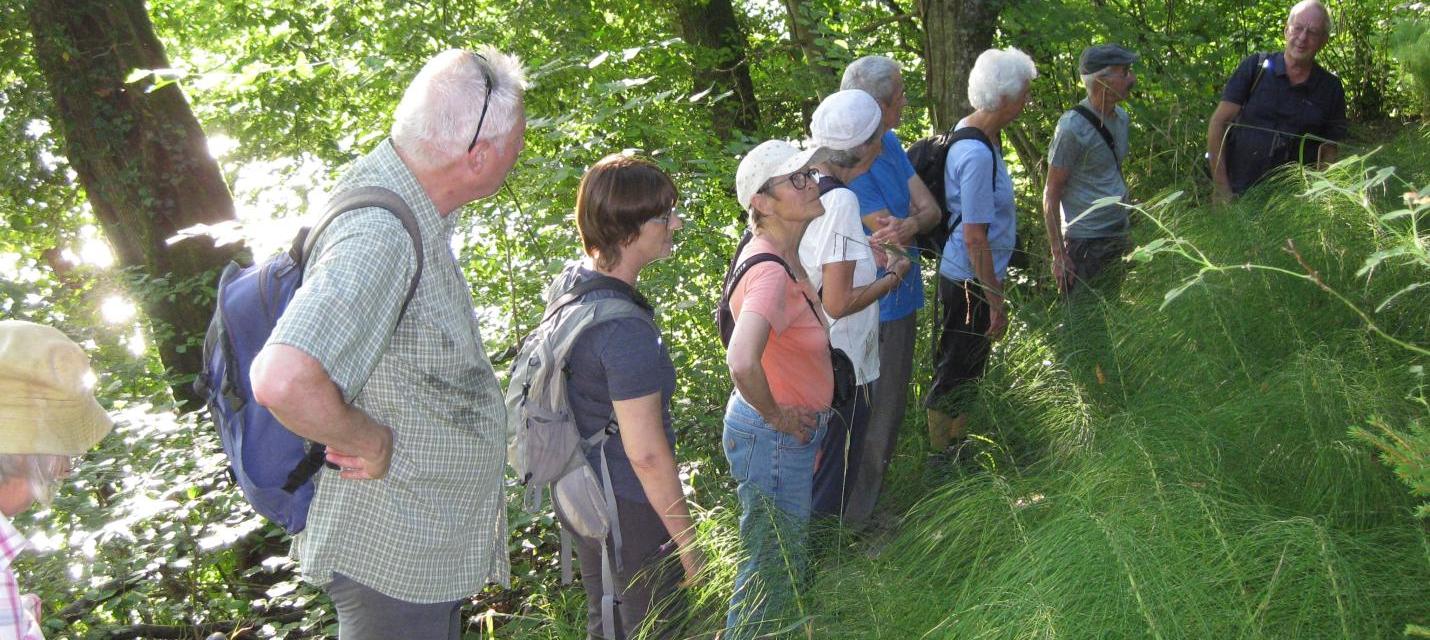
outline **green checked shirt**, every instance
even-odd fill
[[[387,140],[348,170],[333,193],[362,186],[382,186],[395,192],[409,204],[419,224],[425,256],[421,281],[401,323],[393,330],[417,264],[410,237],[395,214],[374,207],[338,216],[317,241],[305,270],[305,279],[268,341],[298,348],[319,361],[347,400],[394,431],[394,449],[388,475],[382,480],[344,480],[332,469],[321,470],[305,530],[295,537],[293,551],[305,580],[322,587],[335,571],[391,597],[416,603],[451,602],[479,591],[487,582],[509,582],[503,486],[505,455],[505,416],[502,395],[479,334],[470,289],[449,247],[456,215],[443,218]]]

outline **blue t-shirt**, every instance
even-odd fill
[[[573,346],[567,363],[571,373],[568,383],[567,396],[579,431],[583,437],[589,437],[607,426],[613,410],[612,400],[635,399],[659,391],[662,397],[662,419],[667,441],[673,450],[675,442],[670,410],[676,379],[672,361],[660,334],[649,324],[634,317],[608,321],[587,328]],[[618,498],[647,504],[647,498],[624,450],[620,432],[608,439],[604,448],[609,463],[613,490]],[[622,295],[614,291],[599,289],[586,294],[582,300],[594,300]],[[593,468],[600,473],[600,458],[595,448],[586,456]],[[594,272],[579,266],[576,284],[594,277]]]
[[[1006,164],[1001,154],[993,154],[978,140],[960,140],[949,150],[945,172],[945,189],[948,206],[953,217],[961,217],[962,222],[951,232],[940,263],[940,275],[956,281],[977,279],[965,244],[963,230],[968,223],[987,223],[989,245],[992,250],[995,274],[1001,280],[1005,278],[1008,264],[1015,246],[1016,220],[1013,186]],[[967,126],[961,121],[958,128]]]
[[[908,218],[911,199],[907,181],[916,174],[896,134],[890,129],[882,138],[883,150],[867,172],[853,180],[848,186],[858,197],[861,217],[883,210],[898,218]],[[924,306],[924,295],[918,259],[913,259],[909,273],[901,280],[900,285],[879,300],[880,322],[887,322],[908,316]],[[866,234],[872,234],[872,230],[865,227]],[[883,276],[884,270],[879,269],[879,275]]]

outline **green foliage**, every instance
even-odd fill
[[[1411,79],[1419,99],[1422,117],[1430,117],[1430,20],[1419,18],[1417,19],[1406,19],[1397,24],[1390,39],[1390,50],[1405,72]]]
[[[1408,623],[1425,625],[1425,537],[1406,514],[1424,506],[1426,409],[1417,358],[1385,337],[1424,347],[1423,207],[1399,215],[1399,184],[1354,161],[1310,182],[1267,187],[1230,209],[1199,209],[1205,120],[1227,75],[1243,55],[1279,48],[1286,2],[1110,3],[1008,3],[996,42],[1032,53],[1042,74],[1011,141],[1030,268],[1017,274],[1014,337],[1000,346],[979,396],[979,472],[946,479],[922,468],[922,418],[912,414],[890,473],[884,528],[871,533],[824,532],[818,576],[803,600],[814,637],[1249,636],[1393,635]],[[181,85],[221,156],[243,220],[233,232],[264,253],[291,238],[293,222],[321,199],[342,166],[381,139],[404,84],[427,57],[449,46],[488,43],[520,54],[530,69],[528,145],[506,190],[468,207],[454,247],[474,289],[486,345],[500,372],[513,344],[537,319],[530,302],[578,247],[571,218],[576,184],[587,166],[608,153],[630,150],[652,157],[675,176],[687,225],[674,256],[641,274],[681,376],[673,410],[682,470],[700,507],[700,539],[712,562],[694,598],[690,635],[717,628],[738,558],[733,492],[717,436],[730,380],[710,320],[710,302],[742,221],[732,193],[737,156],[755,140],[720,143],[709,126],[709,104],[730,97],[703,93],[688,73],[703,53],[677,39],[670,3],[455,0],[441,3],[152,0],[150,10],[171,62],[161,76]],[[106,323],[99,312],[111,297],[209,296],[199,283],[165,283],[66,258],[99,239],[50,123],[54,109],[31,58],[24,10],[13,2],[0,9],[0,173],[0,315],[52,323],[93,344],[102,400],[123,418],[119,430],[83,463],[53,509],[22,516],[20,528],[42,532],[54,554],[22,560],[21,582],[48,602],[50,637],[100,637],[138,623],[299,638],[333,633],[332,610],[320,593],[298,581],[281,533],[248,510],[225,478],[213,428],[199,416],[175,417],[143,319]],[[1064,310],[1045,283],[1037,166],[1058,115],[1082,95],[1073,67],[1080,48],[1105,39],[1140,50],[1128,174],[1138,198],[1181,189],[1135,232],[1146,245],[1120,299]],[[467,606],[468,637],[575,638],[584,630],[580,589],[556,585],[555,536],[549,516],[529,517],[512,504],[513,589],[488,589]],[[837,70],[861,54],[887,54],[903,63],[911,105],[898,131],[907,142],[928,132],[918,11],[910,2],[802,1],[822,62]],[[800,138],[815,100],[832,89],[785,33],[788,19],[778,2],[738,5],[764,121],[759,136]],[[1321,55],[1344,80],[1384,77],[1386,2],[1337,3],[1352,25]],[[1426,138],[1419,132],[1370,157],[1424,185]],[[1418,505],[1372,456],[1373,445],[1420,497]],[[1342,301],[1324,291],[1283,244],[1287,239]],[[1407,99],[1392,87],[1384,96],[1387,113]],[[1348,81],[1353,101],[1374,86]]]
[[[1290,173],[1229,208],[1206,209],[1163,198],[1133,232],[1143,247],[1117,296],[1084,296],[1070,305],[1038,296],[1021,298],[1011,339],[997,347],[971,422],[978,437],[978,465],[902,485],[902,493],[923,494],[891,536],[859,540],[822,566],[814,593],[817,638],[1227,637],[1391,637],[1423,628],[1430,564],[1425,556],[1426,531],[1411,515],[1416,503],[1358,440],[1364,437],[1383,449],[1381,456],[1423,501],[1427,453],[1422,350],[1430,344],[1422,289],[1384,300],[1428,276],[1417,262],[1376,256],[1426,236],[1406,233],[1423,214],[1394,216],[1401,188],[1386,192],[1382,173],[1353,158],[1323,175]],[[1384,152],[1398,161],[1424,156],[1423,132],[1412,132]],[[1409,174],[1391,174],[1423,181],[1423,160]],[[896,457],[895,464],[917,465],[918,453]],[[1368,424],[1356,438],[1346,428]]]

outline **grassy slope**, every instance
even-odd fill
[[[895,466],[890,514],[907,512],[893,534],[843,538],[845,552],[826,556],[810,598],[816,638],[1399,637],[1407,623],[1430,623],[1430,549],[1424,528],[1409,516],[1414,501],[1367,447],[1348,438],[1347,429],[1376,415],[1398,423],[1424,418],[1407,398],[1419,380],[1408,368],[1421,360],[1366,333],[1359,319],[1312,284],[1285,276],[1247,271],[1213,275],[1160,311],[1164,295],[1196,271],[1189,263],[1164,255],[1131,271],[1118,300],[1088,300],[1073,310],[1044,297],[1026,295],[1017,309],[1018,331],[995,354],[975,420],[985,442],[980,471],[935,479],[921,468],[922,420],[910,420]],[[1305,200],[1305,181],[1293,174],[1230,208],[1163,208],[1153,213],[1218,263],[1258,262],[1300,271],[1293,257],[1280,249],[1289,238],[1328,283],[1366,308],[1423,274],[1383,269],[1368,283],[1353,276],[1364,257],[1379,247],[1372,218],[1351,200]],[[1371,158],[1371,165],[1398,165],[1405,180],[1424,185],[1430,147],[1422,130],[1404,135]],[[1402,339],[1430,345],[1423,294],[1386,309],[1376,322]],[[1144,219],[1134,234],[1142,244],[1163,234]],[[1370,195],[1393,204],[1403,186]]]
[[[1086,300],[1071,309],[1044,291],[1019,290],[1013,336],[999,346],[983,384],[973,426],[980,439],[977,469],[943,476],[924,468],[923,419],[915,390],[874,533],[821,530],[814,583],[803,596],[807,626],[794,625],[791,638],[1398,638],[1407,623],[1430,624],[1430,540],[1410,512],[1416,502],[1368,447],[1347,437],[1347,429],[1377,416],[1395,424],[1426,418],[1408,398],[1419,381],[1408,368],[1421,360],[1366,333],[1359,319],[1309,282],[1247,270],[1212,275],[1161,310],[1164,295],[1197,271],[1192,264],[1164,255],[1133,268],[1115,300]],[[1424,273],[1383,269],[1368,283],[1353,276],[1366,256],[1380,246],[1370,215],[1352,202],[1302,199],[1305,181],[1297,174],[1226,208],[1164,207],[1152,213],[1218,263],[1256,262],[1300,270],[1282,247],[1289,238],[1327,282],[1367,308]],[[721,623],[738,552],[733,495],[718,496],[701,526],[710,562],[686,636],[707,637]],[[510,621],[504,637],[582,638],[585,598],[574,588],[535,590],[527,604],[532,616]],[[1370,165],[1399,167],[1403,180],[1425,185],[1430,164],[1430,130],[1403,134],[1372,157]],[[1380,325],[1404,340],[1430,345],[1423,296],[1404,299],[1375,318]],[[1166,235],[1146,218],[1133,231],[1140,244]],[[1372,193],[1384,210],[1404,188]],[[926,355],[915,364],[926,375]]]

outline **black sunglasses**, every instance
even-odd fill
[[[471,52],[474,57],[478,59],[477,63],[483,75],[485,81],[486,93],[479,119],[478,125],[475,133],[467,149],[467,153],[471,152],[478,140],[490,102],[494,81],[493,77],[488,66],[488,62],[482,54],[475,52]]]

